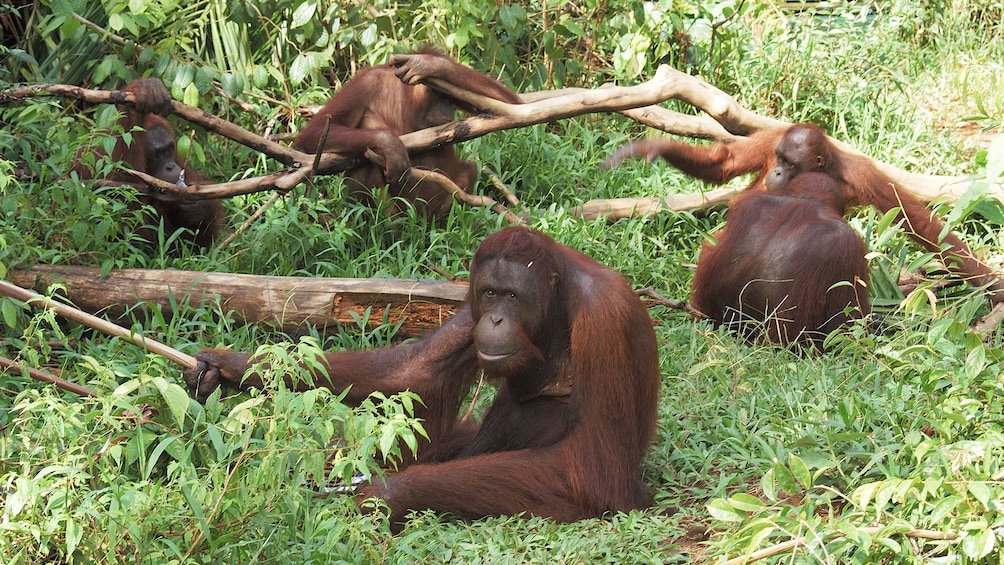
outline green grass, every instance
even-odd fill
[[[378,465],[382,439],[409,432],[412,422],[380,402],[351,412],[325,392],[302,396],[282,391],[211,399],[204,408],[187,399],[178,368],[131,345],[0,300],[3,329],[0,354],[34,367],[60,368],[64,378],[95,388],[99,399],[80,399],[14,373],[0,374],[0,561],[30,564],[44,560],[123,563],[291,562],[658,563],[734,557],[799,536],[809,537],[809,546],[774,561],[848,563],[999,562],[1004,552],[996,537],[1004,518],[1001,333],[981,341],[967,326],[988,310],[984,297],[965,286],[939,291],[933,305],[922,290],[904,299],[892,285],[901,267],[927,261],[917,248],[873,213],[863,210],[850,219],[867,241],[875,270],[872,295],[885,326],[877,335],[855,325],[833,337],[834,351],[822,356],[748,345],[681,312],[653,306],[663,381],[657,437],[641,470],[657,501],[652,509],[563,525],[540,519],[499,518],[463,523],[425,512],[396,537],[376,515],[362,515],[342,496],[319,497],[308,485],[320,481],[332,438],[341,442],[342,473]],[[972,0],[935,14],[933,2],[899,4],[874,17],[786,19],[769,8],[754,12],[735,33],[751,48],[717,70],[735,82],[735,94],[752,109],[784,119],[816,121],[857,148],[903,168],[933,173],[980,174],[985,145],[962,122],[993,132],[1001,126],[1002,30],[994,3]],[[503,224],[490,210],[455,207],[442,229],[410,217],[394,218],[345,200],[339,178],[318,179],[313,197],[298,190],[270,206],[263,217],[224,249],[168,255],[129,239],[137,220],[116,195],[94,192],[60,176],[87,126],[47,101],[7,111],[0,134],[9,158],[29,165],[38,176],[33,182],[10,181],[10,169],[0,169],[0,264],[9,270],[39,263],[337,277],[439,277],[429,267],[464,277],[477,242]],[[722,225],[722,214],[667,213],[648,220],[582,222],[569,211],[588,199],[690,192],[707,189],[664,165],[633,162],[609,172],[598,167],[609,151],[641,131],[620,116],[587,117],[492,134],[465,144],[460,152],[497,172],[525,203],[531,225],[671,298],[685,298],[703,236]],[[185,305],[171,318],[151,308],[134,322],[150,336],[188,352],[223,344],[246,350],[297,339],[261,327],[243,326],[211,304]],[[376,347],[392,342],[395,329],[386,325],[368,331],[306,332],[314,341],[272,351],[278,360],[321,349]],[[266,171],[255,156],[211,139],[201,141],[209,171],[219,178]],[[962,222],[965,238],[999,264],[1003,249],[999,225],[977,214]],[[268,199],[254,194],[226,202],[234,227]],[[952,544],[905,537],[911,527],[958,535]],[[154,409],[151,421],[135,421],[148,405]],[[891,527],[878,533],[861,529],[875,524]],[[484,177],[478,189],[495,196]]]

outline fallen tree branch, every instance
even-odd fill
[[[744,565],[794,550],[808,545],[809,541],[807,537],[800,537],[756,551],[748,555],[727,560],[720,565]],[[944,532],[932,530],[924,530],[915,528],[902,532],[896,534],[911,538],[928,539],[938,541],[952,541],[959,537],[953,532]],[[862,532],[868,535],[873,535],[885,529],[885,525],[859,528]],[[831,532],[826,537],[830,539],[844,536],[844,532]]]
[[[67,299],[82,308],[114,317],[130,312],[139,304],[159,307],[165,316],[172,315],[176,306],[183,304],[195,306],[208,304],[243,323],[267,325],[292,334],[308,324],[321,329],[338,324],[355,327],[359,320],[367,320],[370,328],[385,323],[399,325],[398,336],[419,336],[437,328],[450,318],[466,296],[468,285],[466,280],[362,279],[270,276],[169,270],[121,269],[102,274],[101,268],[61,265],[37,265],[28,269],[10,269],[8,278],[24,292],[29,288],[44,289],[53,284],[61,284],[66,290]],[[654,297],[654,292],[638,291]]]
[[[705,192],[690,194],[681,194],[658,197],[646,197],[603,199],[594,199],[572,209],[572,214],[586,220],[594,220],[603,216],[610,221],[622,218],[640,218],[651,217],[666,211],[703,211],[714,207],[726,205],[739,192],[732,188],[724,188]]]
[[[509,210],[503,205],[488,196],[471,194],[465,191],[445,175],[431,170],[419,167],[411,167],[408,173],[413,181],[420,181],[424,183],[433,183],[452,195],[455,200],[470,206],[481,207],[488,207],[505,218],[508,223],[513,225],[524,224],[523,220]]]
[[[676,301],[665,297],[656,291],[653,287],[650,286],[645,288],[637,290],[636,293],[639,296],[644,296],[654,300],[654,303],[673,309],[684,311],[696,319],[700,320],[707,319],[707,315],[691,306],[685,301]]]
[[[97,393],[91,389],[63,379],[45,371],[28,367],[24,367],[12,360],[4,357],[0,357],[0,366],[7,370],[0,372],[15,371],[22,371],[26,370],[29,376],[36,380],[52,384],[59,388],[82,396],[97,397]]]

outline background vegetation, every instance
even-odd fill
[[[395,457],[394,439],[416,433],[406,396],[348,410],[328,391],[294,395],[281,389],[213,399],[204,407],[188,400],[177,368],[132,346],[0,298],[1,354],[97,389],[98,399],[80,399],[11,371],[0,375],[0,561],[6,563],[649,562],[717,561],[804,535],[809,546],[776,559],[795,562],[998,563],[1004,558],[1004,350],[997,331],[981,340],[968,326],[988,309],[983,295],[962,285],[935,290],[930,280],[905,297],[894,284],[901,269],[919,270],[931,261],[886,220],[864,209],[851,220],[868,242],[873,273],[872,297],[887,322],[878,335],[855,326],[832,337],[834,352],[820,357],[744,344],[678,312],[654,307],[663,376],[659,432],[643,470],[658,503],[646,511],[564,525],[538,519],[499,518],[467,523],[422,513],[396,538],[379,518],[361,515],[344,496],[318,496],[335,438],[334,476],[349,477]],[[161,76],[177,98],[262,132],[290,132],[302,125],[296,107],[322,101],[357,68],[429,42],[520,90],[643,80],[663,63],[700,75],[759,112],[793,121],[809,120],[882,160],[922,172],[973,175],[977,187],[968,205],[942,210],[993,265],[1002,261],[999,207],[979,196],[979,186],[999,179],[1004,157],[997,134],[1004,116],[1004,14],[992,0],[855,1],[795,11],[766,0],[628,2],[623,0],[506,3],[482,0],[393,2],[248,1],[0,1],[0,86],[48,81],[114,88],[137,76]],[[93,189],[64,174],[77,148],[106,143],[117,112],[112,107],[85,108],[52,98],[0,108],[0,273],[41,263],[339,277],[437,277],[430,267],[463,276],[476,243],[502,223],[491,211],[456,207],[442,230],[410,217],[394,219],[343,200],[340,178],[325,179],[311,197],[299,190],[281,200],[230,245],[202,253],[176,245],[171,234],[154,250],[134,238],[139,217],[124,204],[130,193]],[[568,210],[591,198],[694,192],[704,187],[661,164],[636,163],[604,173],[598,164],[615,145],[649,132],[619,116],[591,116],[486,136],[459,149],[498,174],[524,199],[532,225],[670,297],[685,297],[699,244],[722,223],[722,215],[667,214],[648,220],[582,222]],[[213,303],[181,304],[174,318],[137,304],[134,325],[159,340],[192,353],[205,346],[266,347],[280,370],[318,349],[382,346],[394,340],[394,327],[289,336],[239,324]],[[213,179],[233,179],[276,169],[255,153],[175,120],[183,152]],[[256,194],[227,201],[231,227],[237,226],[268,197]],[[909,537],[915,528],[948,534],[950,542]]]

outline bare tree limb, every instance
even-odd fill
[[[517,120],[522,126],[540,122],[539,116],[547,114],[548,120],[579,115],[566,113],[566,108],[589,108],[590,112],[617,111],[637,121],[676,135],[722,141],[726,141],[764,129],[788,127],[790,123],[759,115],[745,108],[731,96],[698,78],[662,65],[652,80],[634,87],[605,86],[592,90],[575,88],[522,94],[523,105],[513,105],[461,90],[450,84],[432,79],[427,83],[451,96],[497,115],[478,124],[485,128],[508,129],[511,120]],[[735,192],[731,189],[720,189],[708,193],[657,198],[593,200],[573,211],[588,220],[604,215],[611,219],[652,215],[663,210],[698,210],[725,203]],[[926,202],[941,198],[956,200],[970,187],[969,177],[932,175],[909,172],[876,160],[846,143],[830,138],[839,149],[866,157],[878,168],[906,190]],[[670,99],[680,100],[703,112],[699,115],[684,114],[654,105]],[[435,128],[406,135],[402,139],[424,140]],[[479,129],[476,136],[443,138],[443,142],[455,142],[485,134]],[[1004,191],[999,185],[991,188],[991,194],[1004,201]],[[469,123],[473,118],[440,127],[448,132],[459,124]],[[643,106],[636,105],[646,99],[654,100],[652,104]]]
[[[636,290],[636,294],[641,297],[647,297],[653,300],[655,304],[659,304],[672,309],[681,310],[699,320],[709,319],[707,315],[691,306],[685,301],[678,301],[667,298],[659,293],[651,286]]]
[[[656,105],[649,105],[641,107],[620,110],[619,113],[644,125],[686,137],[716,140],[728,140],[736,137],[710,116],[685,114]],[[550,91],[540,91],[521,94],[519,98],[528,103],[550,98],[568,93],[581,92],[587,90],[580,88],[568,88]],[[604,85],[600,89],[607,88],[611,85]]]
[[[288,167],[304,167],[312,165],[314,156],[277,143],[266,138],[246,130],[217,116],[178,101],[172,101],[172,109],[173,113],[212,132],[237,142],[249,148],[265,154]],[[346,161],[353,162],[356,160],[342,158]]]
[[[445,175],[428,169],[417,167],[411,167],[408,173],[413,180],[420,180],[425,183],[433,183],[451,194],[455,200],[471,206],[480,207],[489,207],[494,211],[504,216],[507,222],[514,225],[523,224],[523,220],[509,210],[503,205],[487,196],[471,194],[465,191]]]
[[[679,79],[689,76],[663,65],[651,80],[639,85],[628,87],[611,86],[593,90],[568,90],[524,104],[509,104],[461,90],[447,83],[429,79],[430,85],[491,114],[472,116],[466,119],[404,135],[400,138],[410,151],[419,151],[476,138],[497,131],[521,127],[589,113],[619,111],[653,104],[675,97],[686,99],[700,96],[700,91],[710,87],[704,83]],[[281,145],[201,110],[173,100],[172,106],[175,114],[206,129],[268,155],[299,174],[287,171],[253,179],[197,187],[195,193],[166,183],[154,184],[166,196],[173,193],[184,199],[220,198],[264,190],[288,190],[308,176],[341,172],[355,165],[359,160],[335,153],[324,153],[315,165],[315,157]],[[134,104],[131,93],[85,89],[75,86],[49,84],[18,87],[0,92],[0,105],[30,97],[46,94],[64,96],[92,103]],[[744,114],[729,108],[723,108],[721,112]]]
[[[465,91],[443,81],[427,79],[429,85],[488,113],[404,135],[400,138],[411,152],[468,140],[498,131],[596,112],[620,112],[640,122],[673,134],[719,141],[733,139],[765,128],[784,127],[791,124],[759,115],[745,108],[732,97],[698,78],[662,65],[651,80],[635,86],[606,86],[595,89],[568,89],[523,94],[524,104],[510,104]],[[309,155],[276,143],[203,111],[174,100],[173,111],[188,121],[270,156],[286,166],[286,170],[251,179],[194,187],[182,187],[150,181],[160,198],[196,199],[221,198],[267,190],[288,191],[310,176],[342,172],[357,164],[359,160],[335,153]],[[638,199],[593,200],[576,209],[576,213],[587,219],[603,215],[609,218],[650,215],[665,210],[700,209],[726,201],[733,190],[691,195]],[[924,201],[940,198],[957,199],[972,183],[965,177],[929,175],[908,172],[870,158],[874,164],[909,192]],[[0,91],[0,104],[42,94],[55,94],[97,103],[132,104],[131,94],[120,91],[99,91],[64,85],[35,85]],[[654,105],[674,98],[690,105],[704,114],[690,116]],[[832,141],[843,150],[859,154],[854,148],[837,140]],[[990,194],[1004,200],[1004,190],[994,185]]]
[[[582,205],[572,209],[572,214],[587,220],[594,220],[600,217],[606,217],[609,221],[621,218],[636,218],[651,217],[666,211],[703,210],[727,204],[737,193],[736,189],[728,188],[723,188],[701,193],[671,195],[660,197],[645,197],[590,200]]]
[[[194,184],[178,185],[169,183],[139,171],[126,168],[125,171],[144,181],[148,185],[136,187],[161,200],[179,200],[188,201],[224,198],[272,190],[282,193],[287,193],[308,177],[313,171],[309,168],[291,168],[262,176],[216,184],[202,185]],[[98,180],[98,186],[131,184],[126,182]]]
[[[674,98],[689,104],[704,114],[688,115],[655,106],[642,107],[620,112],[638,121],[675,135],[719,141],[728,141],[766,128],[789,127],[790,123],[760,116],[742,107],[733,97],[693,76],[677,71],[672,71],[673,80],[677,81],[678,94]],[[574,213],[588,220],[603,216],[611,220],[628,217],[644,217],[668,210],[699,210],[721,203],[722,191],[716,190],[705,194],[681,195],[660,198],[600,199],[590,201],[575,209]],[[969,177],[933,175],[908,172],[868,156],[842,141],[829,138],[841,150],[863,156],[905,190],[926,203],[936,199],[956,200],[969,189],[972,182]],[[990,195],[1004,201],[1004,188],[995,184],[991,189]],[[525,95],[527,99],[535,100],[553,94],[546,92]]]
[[[276,143],[262,136],[257,135],[219,117],[177,101],[172,101],[172,110],[175,114],[212,132],[216,133],[269,156],[287,166],[293,166],[299,163],[310,164],[312,156]],[[125,91],[88,89],[72,85],[54,84],[39,84],[0,90],[0,104],[8,104],[27,98],[45,95],[60,96],[79,100],[92,104],[110,104],[132,106],[136,103],[133,94]]]
[[[103,28],[81,16],[79,14],[73,13],[74,19],[101,35],[105,39],[107,39],[119,45],[125,46],[131,43],[140,47],[142,46],[131,40],[126,39]]]
[[[703,137],[716,140],[726,140],[738,135],[746,135],[762,129],[787,126],[785,122],[757,114],[747,109],[726,93],[698,78],[664,65],[659,67],[656,77],[662,79],[656,83],[662,85],[660,92],[666,96],[660,100],[656,100],[653,105],[671,99],[679,100],[705,112],[705,116],[689,115],[654,106],[637,106],[627,107],[621,113],[630,114],[632,118],[641,117],[656,123],[664,123],[664,131],[689,137]],[[605,85],[595,90],[571,89],[533,93],[521,96],[524,100],[533,101],[558,98],[585,92],[599,93],[624,87]]]
[[[59,377],[48,372],[28,367],[24,367],[18,363],[10,359],[4,357],[0,357],[0,374],[26,370],[29,376],[38,381],[50,383],[61,389],[69,391],[82,396],[97,397],[96,392],[88,388],[66,380]]]

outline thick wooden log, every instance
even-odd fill
[[[265,324],[291,332],[307,324],[323,328],[340,324],[357,325],[352,313],[362,318],[367,308],[371,309],[369,320],[372,326],[381,323],[385,317],[392,323],[402,322],[398,335],[417,336],[441,325],[462,301],[467,289],[467,283],[396,279],[347,279],[267,276],[184,271],[127,269],[113,271],[102,278],[98,268],[72,266],[37,266],[24,270],[11,270],[7,276],[15,285],[44,292],[49,285],[57,283],[66,286],[66,298],[81,310],[117,318],[138,305],[159,305],[165,314],[173,313],[172,304],[213,305],[226,312],[233,312],[238,319],[246,323]]]

